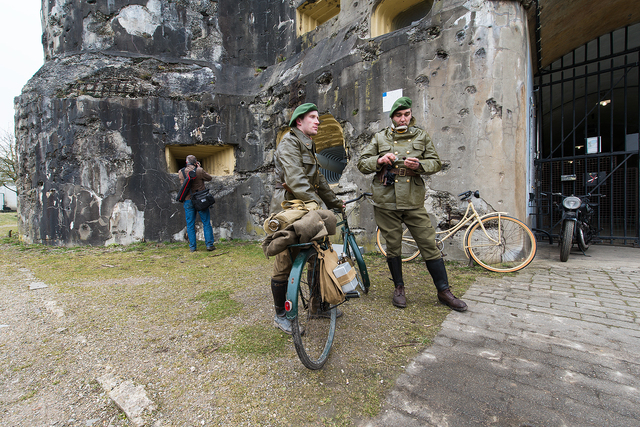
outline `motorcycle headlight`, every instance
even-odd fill
[[[570,196],[565,198],[562,203],[564,207],[568,209],[577,209],[579,208],[581,204],[581,200],[577,197],[574,196]]]

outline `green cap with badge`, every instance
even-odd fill
[[[393,114],[398,110],[401,110],[410,109],[412,105],[412,100],[408,97],[401,97],[395,101],[393,105],[389,116],[393,118]]]
[[[293,127],[297,118],[309,112],[314,111],[318,111],[318,109],[315,104],[311,103],[306,103],[297,107],[294,111],[291,117],[289,124],[289,126]]]

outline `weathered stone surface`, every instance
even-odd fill
[[[109,396],[126,415],[129,421],[136,427],[140,427],[148,424],[147,419],[157,408],[155,404],[149,399],[143,386],[134,384],[132,380],[124,380],[113,373],[109,372],[97,378],[97,381]]]
[[[16,129],[21,161],[19,192],[21,230],[26,241],[63,245],[127,243],[143,240],[183,240],[185,223],[182,206],[173,200],[179,184],[176,174],[170,172],[165,155],[166,146],[233,146],[235,165],[231,175],[216,176],[210,186],[218,197],[211,213],[217,237],[260,239],[273,183],[272,160],[276,137],[285,127],[290,111],[302,102],[314,102],[341,125],[350,160],[335,191],[345,199],[368,189],[371,177],[362,175],[352,165],[375,131],[389,124],[388,113],[383,111],[383,92],[400,89],[414,100],[414,116],[431,135],[445,166],[443,171],[426,179],[432,193],[454,195],[470,189],[481,189],[483,207],[506,211],[524,219],[529,185],[527,128],[531,83],[526,13],[519,1],[438,1],[425,17],[404,28],[370,39],[370,19],[378,1],[341,1],[340,14],[300,37],[296,35],[296,9],[303,1],[222,0],[73,2],[66,0],[43,0],[46,63],[17,97]],[[424,203],[437,225],[460,208],[456,197],[428,197]],[[373,250],[375,224],[369,207],[362,206],[352,225],[361,232],[361,243]]]

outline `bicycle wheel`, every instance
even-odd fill
[[[409,230],[403,222],[402,247],[402,262],[407,262],[412,260],[416,258],[420,253],[419,249]],[[382,236],[380,229],[378,227],[376,235],[376,240],[377,246],[380,251],[385,257],[387,256],[386,247],[386,242]]]
[[[365,294],[368,294],[370,283],[367,268],[359,248],[353,235],[349,235],[344,246],[346,255],[350,258],[351,262],[350,263],[352,267],[356,269],[356,274],[360,285]]]
[[[560,251],[560,258],[561,262],[565,262],[568,260],[573,239],[575,225],[575,221],[565,221],[562,233],[562,237]]]
[[[466,246],[472,259],[485,269],[496,272],[515,272],[525,267],[534,259],[537,249],[535,237],[529,228],[518,219],[503,215],[494,215],[484,218],[479,222],[475,222],[467,233]]]
[[[319,262],[316,250],[310,250],[300,254],[304,260],[295,278],[299,285],[297,309],[297,315],[292,321],[293,339],[297,354],[303,365],[310,369],[316,370],[322,368],[328,358],[335,332],[336,316],[336,308],[330,309],[329,305],[321,301],[319,279]],[[296,259],[295,268],[300,260]]]

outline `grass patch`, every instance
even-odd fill
[[[226,290],[215,290],[205,292],[196,297],[195,301],[202,301],[207,303],[203,310],[198,316],[199,319],[204,319],[210,321],[217,321],[236,314],[241,311],[242,305],[238,302],[230,298],[230,291]]]
[[[15,212],[0,212],[0,234],[2,241],[7,240],[7,244],[14,238],[8,238],[9,234],[16,237],[17,242],[18,220],[18,214]]]
[[[286,345],[288,341],[287,335],[272,327],[267,327],[259,325],[253,326],[245,326],[241,327],[234,333],[233,342],[230,344],[221,348],[221,351],[228,352],[232,352],[240,356],[264,356],[268,355],[277,357],[283,354]]]

